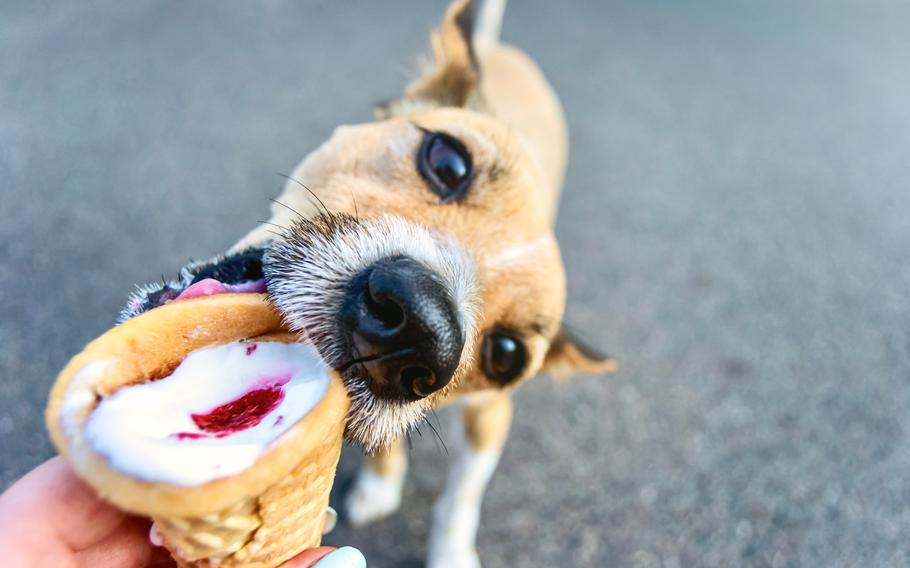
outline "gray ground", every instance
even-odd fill
[[[485,503],[479,546],[486,566],[900,566],[910,564],[909,406],[910,402],[910,66],[910,7],[900,2],[564,2],[513,1],[504,34],[538,58],[565,100],[574,151],[558,230],[570,274],[569,322],[620,358],[623,370],[610,378],[583,378],[563,387],[541,378],[520,391],[515,429]],[[217,253],[262,218],[286,171],[341,123],[368,120],[371,103],[397,91],[444,2],[218,2],[86,1],[54,3],[28,0],[0,6],[0,484],[6,484],[51,454],[40,415],[51,379],[68,357],[109,326],[131,285],[171,273],[188,259]],[[432,499],[440,486],[447,459],[428,438],[417,439],[404,511],[365,531],[342,527],[328,540],[360,546],[374,566],[420,566]],[[338,489],[348,486],[359,456],[350,448],[343,460]]]

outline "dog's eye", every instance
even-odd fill
[[[503,331],[493,331],[485,337],[483,347],[483,363],[485,373],[492,379],[501,384],[506,384],[517,378],[525,368],[527,361],[527,352],[523,342],[515,336]]]
[[[428,132],[425,136],[418,154],[418,171],[428,184],[431,190],[439,196],[444,203],[456,200],[463,196],[471,182],[472,166],[471,156],[462,143],[447,134]]]

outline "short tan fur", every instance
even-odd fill
[[[512,415],[510,392],[522,382],[546,370],[561,375],[614,371],[614,360],[589,353],[561,331],[566,295],[565,272],[553,229],[568,156],[568,133],[560,102],[538,66],[525,53],[488,35],[472,36],[470,15],[473,7],[469,0],[458,0],[449,7],[439,28],[432,33],[433,61],[406,89],[402,97],[376,108],[377,122],[337,128],[330,139],[301,162],[272,211],[271,223],[288,228],[298,215],[317,216],[320,207],[297,181],[313,189],[328,210],[366,217],[394,214],[454,238],[472,255],[481,292],[478,334],[502,327],[522,335],[530,360],[520,378],[503,387],[488,379],[480,366],[479,341],[468,342],[476,351],[465,358],[457,384],[439,395],[433,403],[438,406],[463,398],[464,431],[469,451],[498,453],[506,439]],[[424,131],[442,131],[461,140],[473,158],[476,175],[468,194],[458,204],[440,204],[413,166]],[[400,442],[376,453],[365,465],[365,475],[377,476],[392,486],[403,481],[406,462]],[[446,563],[445,556],[475,556],[472,533],[468,542],[431,544],[430,566],[470,565],[470,558],[462,563]],[[235,246],[236,251],[272,239],[271,226],[259,226]],[[357,516],[367,520],[388,514],[396,503]],[[488,0],[487,12],[505,9],[503,0]],[[460,522],[452,511],[442,521],[437,510],[437,525]],[[355,483],[354,492],[368,490]]]

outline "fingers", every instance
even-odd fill
[[[126,520],[126,515],[115,508],[99,500],[94,491],[78,479],[63,460],[58,457],[46,462],[25,476],[10,488],[0,499],[0,516],[13,518],[18,526],[29,533],[62,543],[74,551],[86,548],[104,539]]]
[[[333,551],[335,547],[320,547],[307,550],[281,566],[281,568],[309,568],[313,566],[321,559]]]
[[[331,507],[327,507],[323,528],[323,535],[329,534],[335,528],[337,524],[338,516],[337,511]]]
[[[148,540],[149,521],[132,517],[101,501],[91,489],[76,477],[62,459],[56,458],[46,462],[25,476],[0,497],[0,524],[3,528],[3,537],[15,540],[18,552],[25,555],[25,565],[65,565],[75,561],[76,565],[104,568],[144,566],[167,559],[168,555],[161,549],[154,549]]]
[[[74,552],[79,565],[98,567],[160,566],[165,557],[163,549],[153,547],[149,539],[149,521],[132,517],[101,501],[92,489],[79,480],[61,458],[54,458],[38,467],[15,484],[0,497],[0,526],[5,527],[3,536],[18,541],[18,548],[29,548],[31,543],[35,545],[32,555],[26,550],[27,559],[48,558],[64,559]],[[366,568],[366,563],[362,554],[354,548],[319,547],[303,552],[281,568]],[[337,522],[337,513],[330,507],[326,513],[324,533],[331,531]]]
[[[366,568],[366,563],[365,559],[360,551],[351,547],[346,547],[335,549],[328,547],[320,547],[306,551],[289,562],[282,566],[282,568]]]
[[[352,547],[345,547],[338,549],[331,547],[317,547],[305,551],[285,564],[280,568],[366,568],[366,563],[361,553]],[[323,534],[328,534],[336,527],[338,515],[334,508],[327,507],[323,529]]]
[[[176,562],[168,551],[163,548],[154,548],[148,561],[147,568],[177,568]]]
[[[149,522],[143,519],[127,517],[107,537],[77,553],[76,557],[80,566],[88,566],[101,568],[138,567],[145,567],[153,562],[153,550],[148,540]]]
[[[352,547],[344,547],[336,550],[323,557],[317,563],[313,565],[313,568],[366,568],[366,560],[360,551]]]

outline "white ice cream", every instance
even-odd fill
[[[324,396],[330,380],[327,369],[314,349],[309,345],[272,342],[236,342],[202,349],[190,354],[168,377],[139,385],[124,387],[102,400],[90,415],[84,430],[85,438],[95,451],[107,458],[112,468],[139,479],[188,486],[198,485],[214,479],[239,473],[252,465],[269,447],[271,443],[310,411]]]

